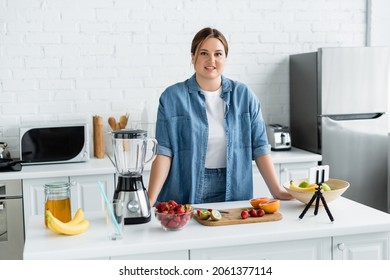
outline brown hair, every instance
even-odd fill
[[[223,45],[225,50],[226,58],[228,54],[228,44],[226,39],[222,33],[219,30],[208,27],[206,27],[199,31],[194,37],[192,41],[191,48],[191,54],[196,57],[196,54],[199,48],[203,42],[207,39],[211,38],[215,38],[219,40]]]

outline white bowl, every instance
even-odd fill
[[[322,191],[323,196],[327,204],[335,200],[343,194],[347,190],[350,185],[347,181],[336,179],[329,179],[328,181],[324,182],[331,187],[331,191]],[[302,190],[303,191],[292,189],[290,189],[290,180],[282,185],[292,196],[304,204],[308,204],[313,196],[315,192],[310,192]],[[292,185],[297,186],[303,181],[309,179],[305,178],[303,179],[293,180]],[[315,204],[315,200],[312,205],[313,207]],[[319,204],[322,205],[321,199]]]

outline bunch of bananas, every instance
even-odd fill
[[[46,210],[47,224],[49,229],[55,233],[58,234],[71,235],[75,235],[80,234],[86,231],[89,227],[89,221],[84,219],[84,213],[83,211],[80,207],[76,212],[73,219],[69,222],[65,223],[56,218],[50,211],[51,210]]]
[[[292,190],[298,191],[301,192],[315,192],[317,189],[318,185],[314,183],[310,184],[306,181],[302,181],[299,185],[300,186],[295,186],[293,180],[290,180],[290,184],[289,188]],[[328,191],[332,190],[330,186],[328,184],[324,183],[321,184],[321,189],[324,191]]]

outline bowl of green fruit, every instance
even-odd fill
[[[314,183],[310,184],[307,178],[303,178],[305,179],[291,180],[283,184],[283,187],[296,199],[304,204],[308,204],[313,196],[315,191],[318,187],[318,185]],[[329,179],[321,184],[321,192],[327,204],[335,200],[339,197],[348,189],[350,185],[347,181],[337,179]],[[322,205],[322,201],[320,199],[320,205]],[[311,204],[315,206],[315,203]]]

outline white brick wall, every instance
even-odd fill
[[[129,112],[131,121],[154,121],[160,92],[168,85],[185,79],[193,73],[189,53],[191,41],[196,31],[206,26],[216,27],[226,35],[230,44],[229,59],[225,75],[244,82],[251,86],[261,100],[264,116],[267,122],[289,123],[288,54],[311,51],[323,46],[364,46],[366,42],[366,12],[367,0],[189,0],[12,0],[0,0],[0,141],[9,142],[13,156],[18,156],[18,127],[33,121],[55,121],[84,119],[91,123],[93,115],[98,114],[106,118]],[[142,110],[145,116],[141,119]]]

